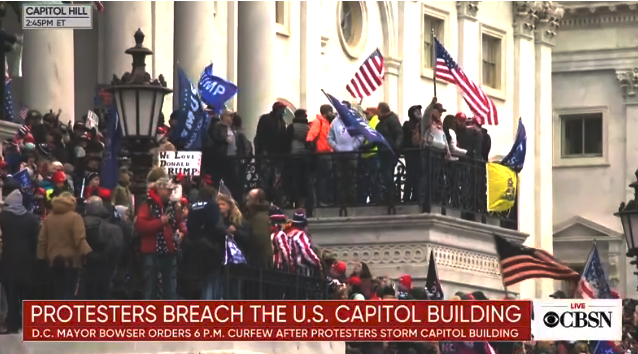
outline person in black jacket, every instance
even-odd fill
[[[216,192],[212,186],[203,184],[199,191],[198,201],[190,205],[187,222],[188,233],[183,244],[184,257],[192,269],[188,274],[196,275],[205,279],[201,293],[201,299],[208,300],[222,300],[222,269],[225,252],[225,237],[226,233],[223,223],[219,206],[215,198]]]
[[[306,140],[310,127],[308,120],[307,111],[304,109],[297,109],[294,114],[295,116],[291,124],[288,125],[287,130],[289,148],[289,152],[293,155],[291,160],[287,161],[289,164],[286,170],[284,181],[291,181],[285,184],[290,186],[289,195],[291,196],[290,201],[296,208],[306,208],[306,198],[308,197],[310,189],[310,165],[308,155],[310,152],[308,144]]]
[[[406,203],[411,201],[414,202],[418,201],[419,195],[419,181],[421,168],[419,151],[416,150],[420,147],[420,129],[419,124],[422,114],[422,105],[417,105],[409,108],[408,113],[408,121],[404,122],[403,127],[403,144],[405,160],[406,170],[406,177],[403,198]]]
[[[13,190],[4,199],[4,206],[0,214],[0,228],[1,232],[0,241],[0,282],[6,291],[8,311],[6,321],[7,333],[18,333],[22,326],[22,300],[33,299],[33,287],[36,280],[36,254],[39,230],[39,220],[35,215],[27,211],[23,205],[21,192],[17,189],[10,187],[5,190]]]
[[[403,144],[403,131],[397,115],[391,111],[389,105],[382,101],[378,106],[378,114],[379,122],[376,127],[377,132],[382,135],[391,147],[393,151],[389,151],[385,145],[377,144],[379,154],[382,182],[385,186],[385,190],[386,200],[391,206],[394,202],[396,190],[395,188],[394,173],[397,161],[397,157]]]
[[[283,168],[283,161],[281,157],[271,157],[263,155],[276,155],[285,154],[288,149],[286,127],[286,123],[283,117],[286,107],[284,103],[280,102],[275,102],[270,113],[261,116],[258,123],[254,140],[255,155],[262,158],[257,160],[258,167],[260,170],[262,178],[260,187],[265,191],[269,199],[277,204],[281,204],[283,195],[277,182]]]
[[[482,122],[476,118],[475,122],[475,126],[479,129],[480,129],[482,138],[481,145],[481,152],[480,156],[482,157],[483,161],[489,161],[489,156],[491,149],[491,137],[486,129],[482,127]]]

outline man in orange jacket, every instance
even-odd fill
[[[320,206],[327,206],[330,202],[332,198],[332,193],[330,179],[332,167],[332,160],[330,154],[332,150],[327,141],[331,123],[335,116],[331,105],[326,105],[320,106],[320,113],[312,123],[306,140],[311,146],[311,150],[318,154],[316,172],[316,182],[315,189],[317,204]]]

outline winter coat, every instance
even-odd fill
[[[218,203],[213,197],[207,200],[201,199],[191,204],[186,225],[188,230],[188,237],[185,238],[185,252],[189,254],[189,259],[192,255],[196,259],[201,259],[206,261],[207,269],[216,268],[221,268],[225,249],[225,231]]]
[[[267,154],[281,154],[285,153],[287,149],[286,142],[286,124],[283,117],[277,117],[271,112],[260,117],[258,123],[254,140],[255,152],[258,155],[266,153]]]
[[[307,153],[310,151],[307,149],[308,143],[306,140],[310,127],[307,119],[303,118],[294,118],[292,123],[288,125],[287,130],[287,135],[289,143],[290,149],[290,154],[298,154]]]
[[[250,265],[264,269],[271,269],[273,266],[273,254],[271,241],[270,222],[269,212],[270,206],[268,203],[252,205],[244,215],[245,219],[250,235],[250,241],[243,250],[246,257]]]
[[[358,136],[352,136],[350,131],[343,122],[340,117],[336,117],[331,124],[330,129],[328,136],[328,143],[333,150],[339,152],[358,151],[362,144],[362,137]]]
[[[388,116],[379,118],[379,123],[377,124],[375,129],[383,136],[393,150],[396,152],[400,150],[402,146],[404,137],[403,132],[398,116],[392,111]],[[379,149],[388,149],[383,144],[379,144]]]
[[[482,144],[481,155],[484,161],[489,161],[489,156],[491,148],[491,137],[488,132],[486,128],[481,128],[482,138]]]
[[[481,159],[482,147],[482,133],[477,128],[473,127],[457,127],[456,131],[458,143],[458,147],[467,151],[466,156],[477,159]]]
[[[307,135],[306,140],[309,144],[315,142],[316,148],[316,152],[321,153],[328,153],[333,151],[332,147],[328,143],[328,137],[330,129],[331,124],[322,115],[318,114],[315,119],[312,123]]]
[[[152,188],[147,199],[147,200],[141,204],[136,214],[135,229],[140,237],[142,254],[155,254],[156,250],[158,233],[162,231],[169,255],[176,253],[176,246],[173,239],[175,231],[171,222],[163,224],[160,218],[164,213],[164,204]],[[184,223],[176,212],[174,225],[182,232],[186,233],[187,229]],[[158,206],[160,210],[160,217],[154,215],[151,209],[152,205]]]
[[[40,230],[39,218],[22,207],[21,210],[14,211],[8,203],[13,198],[17,199],[14,202],[22,204],[22,196],[18,190],[15,190],[5,198],[5,206],[0,213],[0,282],[5,281],[19,280],[25,283],[29,283],[35,279],[35,267],[39,228]]]
[[[38,238],[38,244],[37,259],[48,260],[50,264],[58,260],[63,261],[66,266],[78,268],[82,266],[82,258],[92,251],[86,240],[85,230],[83,220],[79,213],[75,212],[76,206],[75,199],[63,196],[59,196],[52,199],[52,211],[42,222],[41,229]]]
[[[86,216],[83,218],[87,240],[87,242],[93,251],[91,254],[92,265],[96,265],[109,267],[113,267],[118,264],[124,250],[124,236],[121,228],[110,222],[111,214],[107,208],[102,205],[92,205],[88,204],[86,211]]]

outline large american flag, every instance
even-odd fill
[[[576,296],[585,299],[612,299],[611,289],[608,282],[597,247],[594,245],[584,269],[576,291]]]
[[[385,76],[385,69],[384,58],[378,47],[364,62],[347,85],[346,89],[351,95],[353,97],[360,100],[371,95],[375,90],[383,84]]]
[[[436,77],[442,80],[456,85],[462,91],[464,100],[470,108],[476,118],[478,118],[483,124],[494,125],[498,125],[498,115],[497,110],[492,100],[485,94],[481,88],[469,79],[458,64],[454,60],[442,44],[435,37],[436,57],[436,65],[435,69]]]

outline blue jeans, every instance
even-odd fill
[[[316,200],[318,204],[330,204],[332,201],[332,195],[333,197],[332,188],[333,182],[331,181],[332,169],[332,159],[331,155],[318,155],[317,161],[316,192]]]
[[[158,278],[157,276],[158,272],[161,274],[163,295],[163,300],[176,300],[177,296],[176,289],[177,283],[176,279],[177,275],[177,260],[175,254],[166,254],[162,255],[152,254],[146,254],[143,256],[144,264],[144,300],[153,300],[158,299],[157,288]]]
[[[222,270],[214,270],[207,276],[202,288],[201,296],[201,300],[223,300],[223,285]]]

